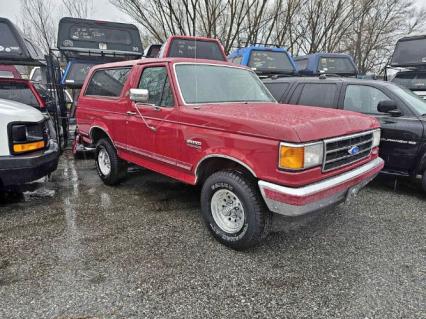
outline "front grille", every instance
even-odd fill
[[[323,167],[323,171],[328,171],[339,168],[346,165],[353,163],[366,157],[370,154],[372,146],[373,138],[373,132],[367,132],[328,140],[325,140],[325,155]],[[354,148],[354,147],[358,147],[358,152],[351,153],[350,150]]]

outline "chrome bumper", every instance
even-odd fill
[[[326,180],[298,188],[287,187],[267,182],[262,180],[258,182],[261,193],[269,210],[276,213],[288,216],[297,216],[320,210],[328,207],[336,205],[350,198],[355,196],[357,192],[371,181],[384,166],[384,162],[381,158],[377,158],[357,168]]]

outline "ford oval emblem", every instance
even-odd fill
[[[358,146],[355,146],[351,147],[348,151],[348,152],[350,155],[354,155],[358,154],[360,150]]]

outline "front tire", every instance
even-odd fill
[[[256,183],[249,178],[236,172],[228,171],[220,171],[207,178],[202,188],[201,195],[201,206],[202,216],[208,228],[216,239],[223,244],[234,249],[244,249],[257,245],[268,233],[271,220],[271,213],[266,207],[260,194]]]
[[[98,174],[102,180],[106,185],[116,185],[122,181],[126,177],[127,171],[127,162],[123,161],[118,156],[116,150],[110,141],[106,139],[102,139],[98,141],[96,147],[96,151],[95,158]]]
[[[423,174],[422,182],[422,186],[423,192],[425,192],[426,194],[426,169]]]

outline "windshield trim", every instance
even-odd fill
[[[183,62],[173,63],[173,68],[174,76],[176,84],[180,99],[184,106],[193,106],[209,104],[223,104],[248,103],[257,103],[252,101],[242,101],[220,102],[215,102],[193,103],[187,103],[184,98],[181,89],[176,70],[176,65],[204,65],[224,67],[239,69],[245,70],[254,73],[255,77],[259,76],[252,70],[244,66],[235,65],[231,65],[216,63]],[[258,103],[278,103],[271,94],[273,101],[269,101],[257,102]]]

